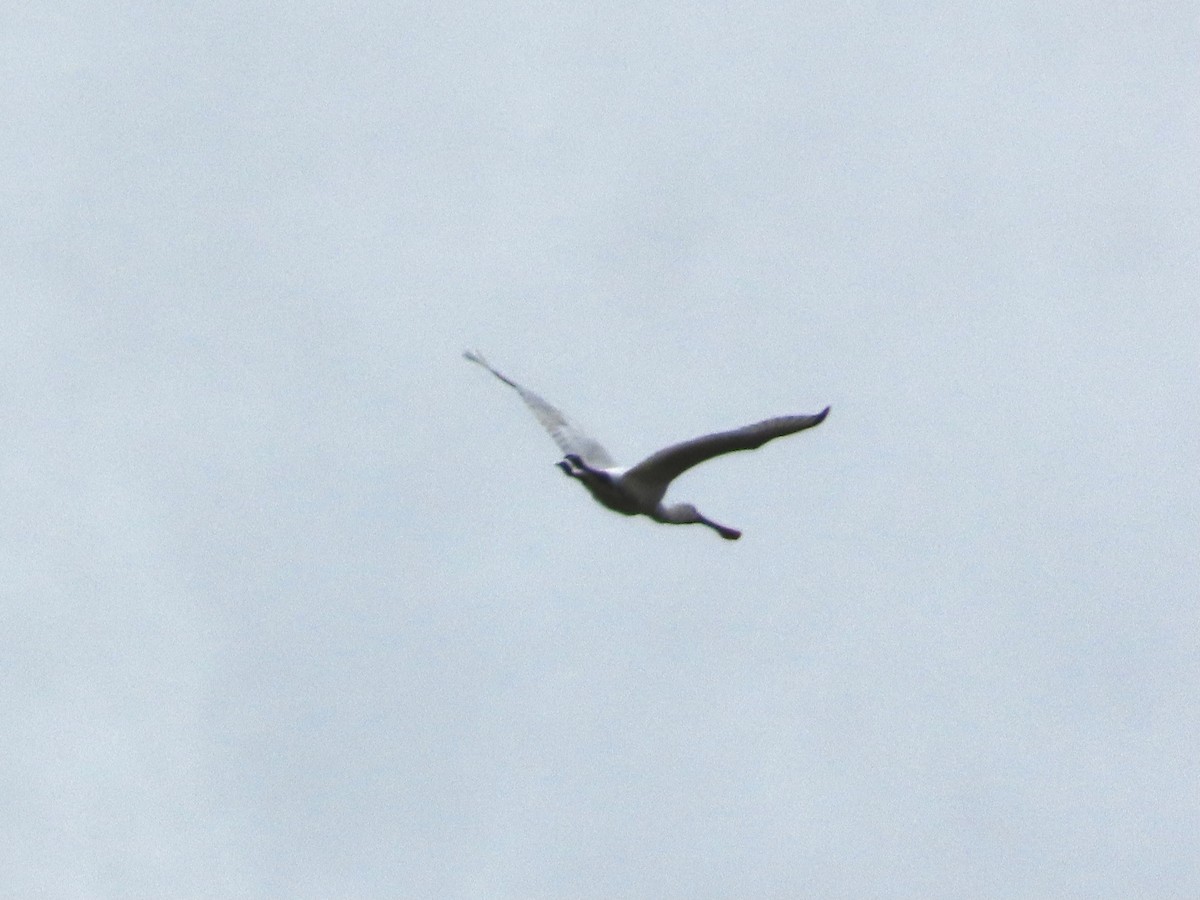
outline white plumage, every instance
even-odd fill
[[[538,395],[512,380],[494,368],[477,352],[466,351],[463,357],[482,366],[518,393],[566,456],[557,465],[567,475],[580,481],[600,504],[625,515],[644,515],[664,524],[703,524],[715,530],[725,539],[736,540],[742,532],[707,519],[691,504],[663,505],[662,500],[671,481],[690,468],[716,456],[742,450],[755,449],[776,438],[792,434],[819,424],[827,417],[829,406],[817,414],[776,417],[732,430],[710,434],[672,445],[656,452],[633,467],[625,468],[617,466],[602,445],[573,426],[561,412]]]

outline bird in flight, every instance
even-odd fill
[[[562,413],[539,396],[496,370],[478,352],[466,351],[464,357],[486,369],[517,392],[565,454],[564,459],[556,464],[566,475],[581,482],[597,501],[608,508],[624,515],[644,515],[663,524],[704,524],[729,541],[741,538],[741,531],[707,519],[691,503],[664,505],[662,501],[670,483],[685,471],[711,458],[736,451],[756,449],[770,441],[820,424],[829,412],[829,407],[814,415],[795,415],[772,418],[736,429],[706,435],[663,448],[629,469],[617,466],[602,445],[573,426]]]

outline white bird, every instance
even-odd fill
[[[817,425],[827,417],[830,407],[814,415],[796,415],[773,418],[732,430],[707,435],[672,445],[658,451],[631,468],[618,467],[600,444],[574,427],[561,412],[536,394],[513,381],[495,369],[477,352],[466,351],[463,357],[484,367],[500,380],[515,389],[566,455],[557,465],[567,475],[580,481],[599,503],[623,515],[641,514],[664,524],[703,524],[717,531],[723,539],[732,540],[740,539],[741,531],[717,523],[705,517],[692,504],[663,505],[662,500],[671,481],[687,470],[713,457],[741,450],[755,449],[776,438],[792,434]]]

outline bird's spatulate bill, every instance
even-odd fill
[[[724,526],[705,519],[705,524],[709,525],[717,531],[721,537],[727,540],[737,540],[742,536],[742,532],[736,529]]]

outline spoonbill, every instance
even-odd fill
[[[634,466],[627,468],[617,466],[602,445],[576,428],[561,412],[538,395],[512,380],[491,366],[479,352],[465,351],[464,357],[486,369],[517,392],[565,454],[564,459],[556,464],[566,475],[580,481],[598,502],[610,509],[625,515],[644,515],[663,524],[702,524],[714,530],[724,539],[735,540],[741,537],[740,531],[708,519],[689,503],[663,505],[662,500],[671,482],[685,471],[711,458],[736,451],[756,449],[770,441],[820,424],[827,416],[830,406],[814,415],[794,415],[772,418],[729,431],[713,433],[669,446],[654,453]]]

